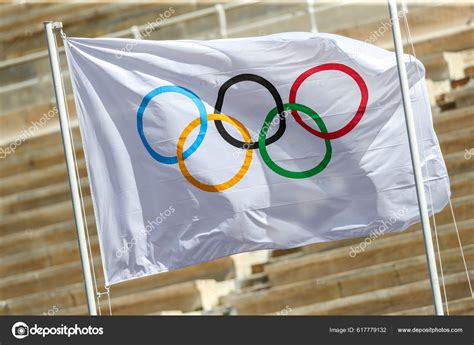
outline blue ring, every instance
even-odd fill
[[[155,89],[148,93],[143,99],[137,113],[137,128],[143,144],[151,156],[158,161],[165,164],[177,164],[177,156],[168,157],[161,155],[154,150],[149,144],[145,136],[143,129],[143,117],[145,110],[151,99],[160,94],[168,92],[174,92],[179,93],[191,99],[198,109],[200,114],[200,130],[198,135],[194,142],[183,154],[183,160],[187,158],[197,150],[203,140],[207,130],[207,113],[204,105],[201,99],[193,92],[183,87],[172,85],[167,85]]]

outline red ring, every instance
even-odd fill
[[[304,128],[311,133],[323,139],[329,140],[338,138],[348,133],[358,124],[365,112],[368,100],[368,89],[362,77],[353,69],[343,64],[333,63],[326,64],[323,64],[312,68],[302,73],[295,81],[291,88],[289,98],[289,103],[296,103],[296,93],[303,82],[310,76],[318,72],[329,70],[337,70],[345,73],[352,77],[359,87],[361,94],[361,101],[356,113],[349,123],[340,129],[332,132],[323,133],[311,127],[304,122],[296,110],[292,110],[291,113],[297,122]]]

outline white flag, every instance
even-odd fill
[[[172,270],[241,252],[263,249],[288,248],[307,244],[402,230],[420,221],[396,64],[394,54],[366,43],[330,34],[287,33],[262,37],[203,41],[144,41],[136,40],[67,38],[65,44],[87,161],[107,284]],[[448,175],[433,128],[422,64],[407,55],[406,60],[425,183],[430,212],[439,212],[446,204],[450,195]]]

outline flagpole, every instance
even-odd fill
[[[406,123],[412,163],[415,179],[416,190],[422,227],[429,274],[434,304],[436,315],[444,315],[440,287],[434,250],[431,233],[429,217],[427,207],[422,173],[413,114],[411,103],[407,73],[403,57],[403,46],[401,37],[396,0],[388,0],[388,4],[392,27],[392,31],[397,64]]]
[[[86,235],[84,225],[84,220],[82,214],[80,196],[72,146],[65,100],[64,90],[62,81],[58,54],[55,34],[54,30],[62,28],[62,22],[44,22],[44,25],[47,42],[55,95],[59,116],[61,132],[66,162],[74,215],[77,230],[77,234],[82,267],[89,314],[92,315],[97,315],[97,309],[96,305],[89,257],[88,253]]]

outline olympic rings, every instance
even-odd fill
[[[188,89],[179,86],[169,85],[157,88],[148,93],[143,99],[137,113],[137,124],[139,135],[144,146],[152,157],[161,163],[168,164],[176,164],[178,160],[176,156],[170,157],[164,156],[156,152],[149,144],[145,136],[143,129],[143,118],[144,112],[151,99],[160,94],[168,92],[172,92],[179,93],[191,99],[198,109],[199,110],[201,126],[199,133],[195,141],[184,153],[184,159],[185,159],[195,152],[202,142],[207,130],[207,113],[204,104],[198,96]]]
[[[177,150],[178,164],[183,175],[191,184],[205,191],[212,192],[217,192],[222,191],[231,187],[240,181],[245,175],[251,164],[253,151],[247,149],[243,165],[234,177],[223,183],[215,185],[204,184],[193,177],[191,175],[187,169],[184,162],[183,152],[185,140],[192,131],[200,123],[200,118],[197,118],[190,123],[183,131],[180,136],[177,146]],[[246,143],[251,143],[251,138],[249,132],[242,123],[235,119],[224,114],[209,114],[207,117],[208,121],[224,121],[235,126],[242,135]]]
[[[241,74],[233,77],[223,84],[219,90],[213,114],[207,114],[203,101],[193,92],[183,87],[174,85],[163,86],[150,91],[143,99],[138,109],[137,116],[137,127],[140,138],[148,153],[157,161],[164,164],[178,164],[180,170],[187,181],[199,189],[209,192],[218,192],[226,190],[239,182],[247,172],[250,166],[254,149],[258,149],[263,161],[274,172],[284,177],[296,179],[309,178],[323,171],[328,165],[332,156],[332,149],[331,140],[339,138],[348,133],[360,122],[365,112],[368,101],[368,89],[364,80],[354,69],[339,63],[327,63],[309,69],[301,74],[295,81],[290,89],[289,102],[284,104],[276,88],[267,80],[255,74]],[[302,83],[311,75],[325,70],[335,70],[348,74],[357,84],[361,94],[360,104],[353,118],[344,127],[332,132],[328,131],[322,119],[316,111],[302,104],[295,103],[297,92]],[[164,156],[158,153],[151,147],[146,138],[143,129],[143,118],[145,110],[151,100],[156,96],[168,92],[173,92],[181,94],[189,98],[196,106],[200,116],[187,125],[178,139],[176,156]],[[223,139],[233,146],[246,150],[244,162],[238,172],[229,180],[220,184],[212,185],[200,182],[190,174],[184,162],[201,144],[207,131],[208,121],[215,121],[216,128]],[[320,163],[309,170],[298,172],[286,170],[275,163],[270,157],[266,147],[281,138],[286,129],[285,111],[290,110],[293,117],[302,127],[314,135],[325,140],[326,153]],[[257,141],[253,142],[247,129],[241,122],[227,115],[221,113],[226,91],[232,86],[240,81],[253,81],[265,87],[273,97],[276,105],[267,115]],[[236,127],[243,137],[243,142],[231,136],[226,130],[222,122],[226,122]],[[200,124],[200,129],[196,139],[188,149],[184,152],[184,145],[189,134]],[[319,131],[306,124],[297,111],[303,112],[311,117],[318,127]],[[274,125],[274,121],[277,114],[279,127],[273,135],[267,138],[270,124]]]
[[[298,172],[290,171],[280,167],[271,159],[266,149],[265,140],[268,129],[268,125],[277,114],[277,108],[275,108],[270,111],[265,119],[262,129],[259,135],[259,150],[263,160],[271,170],[282,176],[296,179],[307,178],[315,175],[324,170],[329,163],[332,153],[331,141],[325,138],[326,153],[322,161],[316,166],[306,171]],[[301,104],[293,103],[288,103],[284,105],[285,110],[298,110],[303,112],[312,118],[316,123],[323,133],[327,133],[326,127],[320,116],[313,110]]]
[[[295,119],[300,125],[311,133],[323,139],[336,139],[348,133],[358,124],[365,112],[368,100],[368,89],[362,77],[353,69],[345,65],[337,63],[330,63],[324,64],[312,68],[302,73],[295,81],[291,88],[289,98],[289,103],[296,103],[296,95],[299,88],[304,81],[310,76],[318,72],[329,70],[337,70],[345,73],[352,77],[359,87],[361,94],[361,100],[358,109],[356,113],[349,123],[340,129],[333,132],[324,133],[316,130],[306,124],[298,114],[297,110],[292,110],[292,114]]]
[[[283,102],[276,88],[267,80],[255,74],[240,74],[228,80],[221,86],[219,90],[214,112],[217,113],[221,113],[223,103],[225,94],[228,89],[235,84],[242,81],[252,81],[258,83],[266,88],[270,93],[274,99],[278,110],[280,122],[279,127],[275,134],[266,140],[266,145],[269,145],[279,139],[284,134],[286,127],[285,117],[282,115],[283,111]],[[230,144],[238,148],[249,149],[257,149],[259,144],[258,142],[245,143],[234,138],[227,132],[221,121],[215,121],[216,128],[224,139]]]

